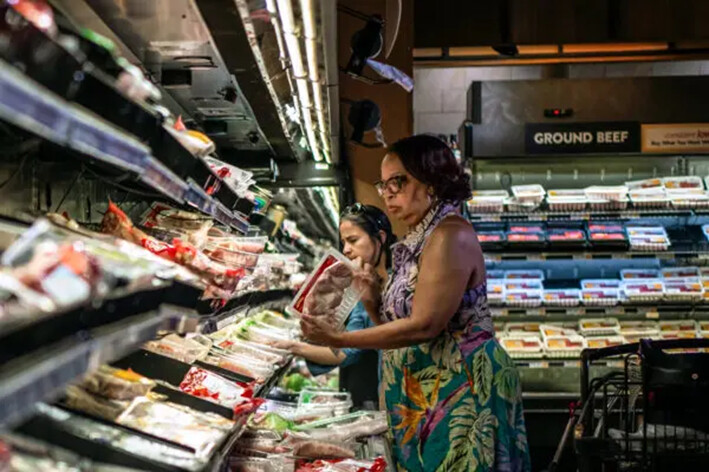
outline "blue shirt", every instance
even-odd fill
[[[307,366],[312,375],[317,376],[327,373],[338,367],[347,367],[355,364],[360,360],[363,350],[356,348],[343,348],[341,351],[347,356],[340,365],[323,365],[307,361]],[[347,320],[345,327],[345,331],[355,331],[368,328],[375,326],[374,325],[362,303],[358,302],[351,312]]]

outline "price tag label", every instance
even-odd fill
[[[581,365],[580,361],[565,361],[563,364],[564,368],[565,367],[579,368]]]
[[[656,311],[649,311],[647,312],[646,313],[646,318],[649,319],[659,319],[659,313]]]
[[[540,261],[545,260],[545,256],[542,254],[531,254],[526,258],[530,261]]]
[[[485,258],[486,262],[500,262],[501,260],[501,256],[497,255],[491,255],[487,254],[489,255],[485,255]]]
[[[546,361],[536,361],[532,362],[529,362],[528,366],[531,368],[547,368],[549,367],[549,363]]]
[[[535,316],[540,316],[545,314],[545,309],[543,308],[533,308],[535,309],[530,309],[526,310],[526,314],[528,315]]]

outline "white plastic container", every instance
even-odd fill
[[[467,203],[468,209],[470,213],[503,213],[506,197],[502,196],[473,196]]]
[[[659,331],[661,335],[670,332],[682,332],[689,333],[697,331],[697,324],[695,320],[674,320],[670,321],[668,320],[666,321],[659,321],[658,324]]]
[[[511,279],[506,280],[504,285],[505,291],[539,291],[543,290],[543,285],[541,280],[533,279],[524,280],[518,279],[517,280]]]
[[[675,177],[665,177],[663,180],[663,185],[666,189],[671,190],[675,190],[704,189],[704,185],[701,178],[696,176],[677,176]]]
[[[580,336],[554,336],[544,339],[544,348],[546,356],[553,358],[572,358],[579,357],[582,350],[587,346],[584,338]]]
[[[678,267],[666,268],[661,270],[661,277],[664,279],[698,279],[702,276],[699,267],[691,266],[687,266],[685,267]]]
[[[586,196],[590,200],[595,200],[613,202],[621,202],[623,201],[627,202],[628,186],[590,186],[585,189],[584,192]]]
[[[625,281],[622,285],[622,290],[625,297],[632,302],[653,302],[660,301],[663,299],[665,291],[665,286],[663,281],[658,279],[643,280]]]
[[[543,356],[544,345],[540,339],[538,338],[526,336],[505,336],[500,339],[500,343],[503,348],[512,358],[539,358]]]
[[[581,296],[583,304],[589,306],[614,306],[618,304],[620,292],[618,288],[591,288],[589,289],[582,289]]]
[[[627,197],[621,200],[614,200],[592,199],[588,199],[588,205],[590,210],[597,211],[622,211],[627,209],[629,204],[629,200]]]
[[[507,290],[504,297],[506,305],[510,306],[527,308],[532,307],[539,307],[542,303],[542,290]]]
[[[592,289],[616,289],[620,288],[621,280],[617,279],[582,279],[581,282],[581,286],[583,290]]]
[[[663,183],[662,178],[653,178],[649,179],[625,182],[625,186],[631,191],[637,189],[644,189],[658,187],[662,187]]]
[[[538,184],[532,184],[530,185],[512,186],[511,188],[513,195],[518,202],[525,203],[540,204],[543,200],[546,193],[543,187]]]
[[[562,306],[566,307],[579,305],[581,299],[580,290],[576,289],[548,289],[543,291],[544,300],[544,304],[548,306]]]
[[[625,337],[628,342],[636,342],[644,338],[654,339],[659,338],[659,328],[656,321],[642,320],[640,321],[620,321],[620,334]]]
[[[583,211],[586,207],[588,200],[583,190],[561,189],[563,190],[549,190],[547,197],[547,203],[551,211]]]
[[[668,194],[669,199],[672,206],[677,209],[709,208],[709,195],[703,191],[702,193],[672,193]]]
[[[540,326],[542,325],[538,322],[510,322],[505,325],[504,333],[508,336],[514,337],[519,336],[530,337],[534,337],[538,338],[541,337]]]
[[[526,202],[520,201],[515,198],[509,198],[504,201],[507,211],[514,213],[529,213],[537,210],[541,202]]]
[[[579,330],[583,336],[613,335],[618,335],[620,332],[620,326],[618,320],[614,318],[593,318],[589,319],[583,319],[579,320]]]
[[[504,271],[504,280],[539,280],[543,281],[545,278],[544,272],[541,270],[534,269],[530,270],[512,270]]]
[[[559,336],[578,336],[579,334],[576,330],[569,327],[565,327],[562,323],[549,323],[547,324],[543,324],[539,326],[539,330],[543,339],[545,338]]]
[[[695,281],[669,281],[665,282],[665,298],[670,301],[695,301],[703,299],[704,295],[704,291],[702,283],[701,284],[698,279]]]
[[[646,188],[630,190],[629,194],[632,205],[637,208],[666,208],[669,203],[669,199],[663,187],[655,187],[651,188]]]
[[[587,337],[586,340],[587,348],[592,349],[597,349],[622,345],[627,343],[626,339],[622,336],[597,336],[593,337]]]
[[[660,272],[654,269],[622,269],[621,272],[621,280],[625,281],[628,280],[638,280],[657,279],[661,276]]]

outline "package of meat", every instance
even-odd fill
[[[378,457],[373,460],[358,460],[350,459],[333,461],[319,460],[301,465],[296,472],[385,472],[387,469],[387,461],[382,457]]]
[[[540,329],[541,324],[538,322],[510,322],[505,325],[505,334],[511,337],[521,336],[528,337],[537,337],[537,338],[541,336]]]
[[[660,272],[655,269],[622,269],[621,272],[621,280],[653,279],[657,279],[660,278]]]
[[[351,262],[343,255],[333,250],[328,250],[316,266],[287,309],[290,315],[300,316],[307,314],[318,316],[328,316],[336,329],[343,329],[345,321],[354,307],[360,299],[360,295],[353,285],[354,273],[355,269]]]
[[[574,325],[569,325],[561,323],[550,323],[546,324],[542,324],[538,327],[543,339],[550,337],[559,336],[578,336],[578,332],[572,327]]]
[[[626,344],[626,339],[622,336],[598,336],[596,337],[590,337],[586,338],[587,348],[596,349],[616,346]]]
[[[193,449],[197,457],[206,459],[234,426],[233,422],[212,414],[201,413],[172,403],[151,401],[144,397],[137,397],[131,404],[119,417],[116,422],[122,425],[131,427],[152,435],[175,442]]]
[[[699,267],[691,266],[684,267],[679,267],[665,268],[661,270],[661,276],[663,279],[686,280],[690,279],[693,280],[697,280],[701,277],[701,273]]]
[[[244,384],[226,379],[217,374],[201,368],[192,367],[178,387],[184,392],[197,397],[203,398],[223,406],[233,409],[235,417],[253,412],[262,404],[264,400],[253,397],[253,389],[251,385]]]
[[[553,336],[544,339],[545,354],[549,357],[555,358],[574,357],[579,357],[582,351],[586,346],[585,338],[578,336]]]
[[[154,388],[155,382],[145,377],[130,370],[118,369],[103,365],[96,371],[86,376],[83,380],[81,385],[85,390],[105,398],[120,400],[130,400],[138,396],[145,396]]]
[[[521,336],[505,336],[500,339],[500,343],[503,348],[513,358],[534,358],[543,356],[543,345],[541,340],[537,337]]]
[[[294,456],[299,458],[310,459],[353,459],[355,456],[355,452],[352,446],[346,443],[340,443],[328,442],[321,440],[306,440],[298,439],[292,436],[288,436],[284,441],[283,445],[292,448]]]
[[[545,278],[544,272],[541,270],[531,269],[529,270],[510,270],[504,271],[504,279],[509,280],[544,280]]]
[[[597,318],[593,319],[583,319],[579,320],[579,330],[583,336],[611,335],[616,335],[620,333],[620,325],[617,319],[613,318]]]
[[[154,341],[150,341],[143,346],[143,349],[190,364],[198,360],[204,360],[208,354],[211,345],[200,341],[203,337],[192,339],[184,338],[174,333],[172,333],[159,340]]]
[[[334,417],[300,424],[293,428],[294,436],[308,439],[323,440],[335,440],[339,442],[344,442],[361,437],[370,436],[385,433],[388,429],[388,421],[385,413],[378,411],[360,411],[353,413]]]
[[[92,415],[112,421],[116,420],[128,406],[129,402],[109,399],[100,397],[89,392],[77,386],[72,385],[66,388],[63,404],[70,408]]]
[[[219,355],[209,355],[204,361],[208,364],[213,365],[250,378],[260,383],[265,382],[274,372],[274,365],[270,364],[265,364],[254,358],[236,355]]]
[[[576,306],[580,304],[581,295],[579,289],[547,289],[543,291],[544,300],[544,304],[550,306]]]
[[[227,470],[230,472],[293,472],[295,469],[295,459],[284,455],[268,455],[265,457],[245,457],[233,456],[228,459],[228,466]]]

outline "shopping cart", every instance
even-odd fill
[[[548,472],[556,471],[564,449],[572,436],[579,470],[583,472],[608,471],[709,471],[709,348],[709,339],[682,339],[663,341],[642,340],[640,343],[583,351],[581,365],[581,400],[572,407],[570,418]],[[622,367],[599,378],[590,378],[590,368],[593,362],[614,357]]]

